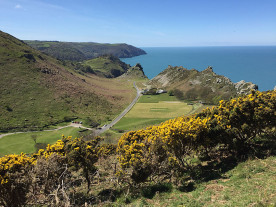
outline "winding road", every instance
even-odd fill
[[[82,128],[90,130],[94,130],[94,134],[97,135],[98,135],[106,131],[116,124],[119,120],[125,116],[135,104],[138,100],[141,95],[142,95],[141,92],[138,87],[137,87],[135,82],[133,82],[133,86],[134,86],[137,92],[135,99],[132,102],[122,113],[113,120],[110,124],[106,125],[105,125],[99,129],[88,128],[83,126],[80,124],[76,124],[72,123],[69,125],[60,127],[55,129],[49,130],[42,130],[45,131],[54,131],[62,129],[68,127],[75,127]],[[0,134],[0,139],[5,136],[11,135],[14,134],[24,133],[33,132],[43,132],[41,131],[29,131],[25,132],[16,132],[10,133]]]
[[[110,123],[108,125],[104,125],[104,126],[100,128],[102,129],[98,129],[94,131],[96,136],[97,135],[98,135],[108,130],[113,126],[128,113],[131,109],[136,103],[141,95],[142,95],[141,92],[138,87],[137,87],[135,82],[133,82],[133,86],[134,86],[137,92],[136,96],[135,98],[127,108],[118,116]]]

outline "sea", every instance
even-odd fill
[[[147,77],[151,79],[157,75],[169,66],[182,66],[188,69],[196,69],[200,71],[204,70],[209,66],[213,66],[213,70],[216,74],[225,76],[231,79],[232,82],[237,82],[244,79],[247,82],[251,82],[258,85],[260,91],[273,90],[276,85],[276,46],[218,46],[216,47],[142,47],[142,49],[146,51],[146,55],[137,56],[132,58],[122,58],[121,60],[133,66],[137,63],[141,64]]]

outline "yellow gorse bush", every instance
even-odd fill
[[[33,157],[37,158],[42,157],[48,158],[49,157],[54,154],[62,155],[63,156],[65,155],[64,146],[64,142],[62,140],[58,140],[55,144],[52,145],[48,144],[46,148],[47,149],[40,149],[37,153],[33,154]]]
[[[140,172],[132,172],[132,177],[134,177],[133,173],[136,173],[138,177],[141,172],[154,170],[154,168],[161,168],[158,166],[165,165],[164,162],[171,166],[180,165],[185,168],[184,156],[188,154],[193,150],[196,150],[201,144],[201,140],[204,140],[204,135],[208,129],[208,122],[210,118],[201,118],[193,116],[188,117],[179,117],[165,122],[157,126],[148,127],[147,129],[143,130],[132,131],[124,134],[119,141],[117,150],[119,154],[118,159],[123,170],[128,168],[132,168]],[[138,182],[142,180],[137,179]]]
[[[22,153],[20,155],[16,155],[14,154],[5,156],[0,158],[0,183],[3,184],[7,183],[9,179],[9,173],[17,171],[20,171],[21,169],[34,164],[35,160],[34,158],[26,156],[26,154]]]
[[[261,92],[257,91],[252,91],[252,93],[246,96],[241,97],[233,99],[229,101],[220,101],[219,106],[212,109],[206,109],[201,113],[197,116],[208,117],[212,119],[213,127],[216,125],[232,133],[231,136],[234,136],[238,139],[251,139],[267,130],[271,129],[275,127],[276,111],[276,91]]]
[[[117,151],[119,154],[118,159],[124,172],[128,169],[144,171],[149,166],[153,169],[158,165],[165,161],[169,165],[176,164],[185,169],[185,157],[190,156],[198,150],[219,144],[235,145],[237,147],[248,144],[251,139],[265,132],[267,133],[271,130],[275,129],[276,123],[276,91],[263,92],[253,91],[249,95],[233,99],[229,101],[220,101],[218,107],[208,108],[198,114],[187,117],[180,117],[169,120],[157,126],[148,127],[147,129],[127,132],[119,139]],[[241,141],[234,144],[234,138]]]
[[[62,136],[62,139],[57,141],[55,144],[50,144],[44,149],[40,149],[38,152],[28,156],[22,152],[20,155],[7,155],[0,158],[0,206],[24,206],[29,202],[30,198],[34,201],[38,199],[48,198],[51,193],[56,191],[60,197],[59,201],[64,199],[64,194],[71,192],[71,185],[75,185],[76,179],[78,184],[82,177],[86,180],[88,193],[89,192],[92,181],[97,174],[98,169],[95,164],[98,161],[99,157],[106,157],[116,152],[116,145],[101,144],[102,138],[96,137],[88,141],[81,138],[75,138]],[[56,206],[63,206],[60,202],[56,202]],[[78,178],[75,177],[75,172],[78,176]],[[46,201],[53,203],[51,200]]]
[[[97,161],[99,156],[106,156],[111,153],[115,151],[114,146],[104,145],[99,145],[101,139],[99,137],[89,141],[85,141],[80,138],[74,138],[74,139],[70,136],[66,137],[62,135],[62,139],[57,141],[55,144],[49,144],[45,149],[41,149],[36,153],[32,154],[29,158],[26,154],[22,153],[19,155],[7,155],[0,158],[0,183],[3,184],[8,182],[9,177],[9,173],[10,173],[30,165],[35,165],[38,159],[42,158],[47,160],[51,156],[54,154],[61,156],[67,159],[68,163],[71,165],[76,166],[80,165],[80,160],[84,166],[89,164],[91,166]]]

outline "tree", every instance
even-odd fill
[[[183,92],[178,89],[174,89],[173,92],[174,96],[176,96],[179,100],[183,100],[184,98]]]
[[[32,141],[33,140],[36,145],[37,141],[36,143],[37,139],[37,136],[38,135],[35,134],[31,135],[31,137]]]

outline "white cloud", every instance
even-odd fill
[[[15,9],[21,9],[23,7],[19,4],[17,4],[16,6],[15,4]]]

